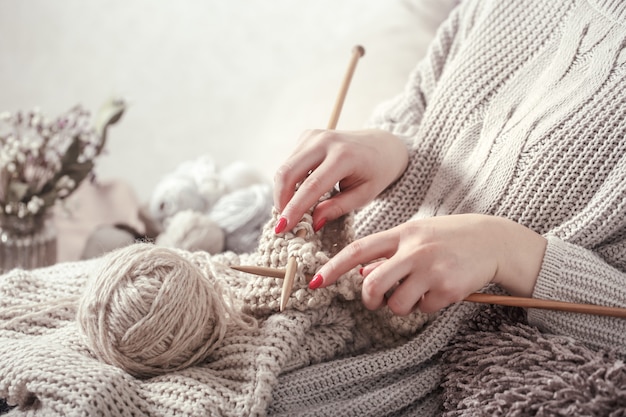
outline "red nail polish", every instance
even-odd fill
[[[327,219],[325,218],[321,218],[314,226],[314,232],[318,232],[321,228],[323,228],[327,221]]]
[[[364,269],[362,266],[359,270],[359,273],[362,277],[363,275]]]
[[[284,231],[287,225],[287,219],[284,217],[280,217],[276,225],[274,230],[276,234],[278,234]]]
[[[323,278],[320,274],[316,274],[312,279],[309,284],[308,287],[312,290],[316,289],[321,286],[323,282]]]

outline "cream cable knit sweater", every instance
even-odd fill
[[[548,245],[533,297],[626,307],[626,3],[620,0],[512,1],[467,1],[463,2],[442,26],[425,59],[414,71],[403,93],[378,109],[371,125],[391,131],[405,139],[412,158],[405,174],[380,198],[359,212],[355,220],[358,236],[384,230],[408,220],[455,213],[477,212],[510,218],[546,236]],[[449,309],[410,342],[396,349],[310,367],[281,377],[281,385],[275,390],[273,412],[288,415],[303,407],[307,414],[329,415],[338,408],[338,415],[426,415],[438,412],[439,369],[433,358],[468,311],[457,307]],[[616,349],[622,356],[626,355],[626,320],[531,309],[528,313],[529,322],[549,332],[574,336],[590,347]],[[382,403],[384,394],[394,398]]]
[[[380,108],[372,124],[404,137],[412,155],[406,173],[375,201],[354,216],[354,230],[358,236],[383,230],[412,218],[470,212],[509,217],[547,236],[549,243],[534,297],[626,306],[626,160],[626,3],[617,0],[509,1],[466,0],[456,9],[439,31],[426,59],[416,68],[404,93]],[[435,415],[441,413],[442,349],[479,309],[475,304],[459,303],[428,319],[419,315],[403,321],[380,312],[364,311],[358,299],[358,274],[351,274],[333,288],[308,292],[301,272],[287,313],[273,315],[281,284],[260,278],[255,280],[229,272],[220,263],[256,263],[273,266],[283,264],[286,253],[296,253],[312,268],[325,261],[332,250],[325,234],[310,242],[274,238],[270,227],[265,230],[258,253],[239,257],[232,254],[211,258],[198,254],[181,253],[230,286],[236,299],[245,302],[246,311],[259,317],[258,331],[230,328],[224,341],[207,364],[142,381],[94,359],[77,333],[71,304],[30,316],[24,314],[58,298],[79,295],[97,261],[64,264],[31,272],[15,271],[0,278],[0,396],[20,405],[11,412],[16,415],[342,415],[367,416],[398,415]],[[533,310],[528,312],[529,321],[547,331],[571,335],[591,347],[615,349],[626,357],[626,320]],[[339,228],[341,244],[351,239],[349,230]]]
[[[356,221],[360,235],[386,229],[406,220],[455,213],[477,212],[510,218],[542,234],[550,240],[533,297],[613,305],[626,305],[626,3],[619,0],[573,1],[465,2],[441,30],[428,58],[414,73],[405,93],[379,111],[374,124],[406,137],[411,151],[411,163],[404,177],[376,203],[363,210]],[[597,347],[618,346],[626,355],[626,321],[595,317],[531,310],[528,319],[546,330],[573,335]]]

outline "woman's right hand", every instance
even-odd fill
[[[408,163],[408,151],[405,144],[396,136],[386,131],[373,129],[347,132],[331,130],[316,130],[306,131],[301,137],[295,150],[277,171],[274,180],[274,204],[281,214],[275,229],[276,234],[287,231],[294,227],[301,219],[305,212],[315,205],[323,195],[331,190],[338,182],[340,191],[330,198],[318,204],[313,213],[313,223],[315,230],[319,230],[324,224],[366,204],[372,200],[403,173]],[[296,185],[302,183],[296,191]]]

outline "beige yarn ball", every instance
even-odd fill
[[[221,290],[213,278],[205,275],[201,269],[173,250],[146,243],[137,243],[110,253],[102,259],[101,266],[91,278],[80,301],[77,316],[79,328],[91,350],[103,362],[120,367],[132,375],[139,378],[150,377],[185,368],[204,361],[223,338],[227,327],[228,309],[223,300]]]

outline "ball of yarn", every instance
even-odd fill
[[[255,184],[244,188],[240,189],[222,197],[214,206],[209,214],[209,218],[216,222],[225,233],[225,249],[238,253],[249,253],[256,250],[265,223],[270,220],[273,204],[272,187],[268,184]]]
[[[213,254],[219,253],[223,251],[225,246],[225,232],[217,223],[202,213],[191,210],[184,210],[171,217],[167,223],[167,228],[156,237],[156,245],[181,249],[189,251],[203,251]]]
[[[81,298],[77,314],[78,326],[91,350],[99,360],[119,367],[139,378],[150,377],[185,368],[206,360],[225,335],[229,308],[223,299],[221,289],[215,280],[174,250],[145,243],[137,243],[115,251],[102,258],[101,266],[90,279]]]

